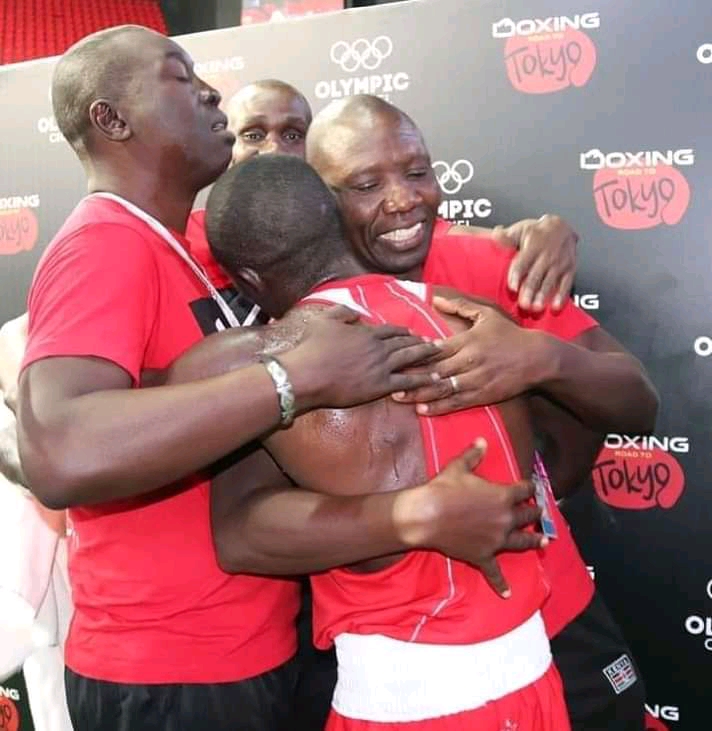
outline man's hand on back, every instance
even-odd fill
[[[478,440],[474,446],[452,461],[435,477],[423,487],[401,493],[394,505],[394,521],[400,530],[403,541],[414,548],[430,548],[478,567],[495,591],[503,597],[509,597],[510,591],[494,555],[501,551],[523,551],[545,547],[548,541],[544,535],[523,529],[539,519],[541,512],[539,508],[527,503],[534,494],[534,486],[529,482],[523,481],[510,486],[493,484],[471,473],[486,452],[485,440]]]
[[[506,227],[497,226],[493,231],[493,236],[505,243],[516,246],[519,250],[510,266],[508,285],[513,292],[519,292],[518,304],[525,310],[542,311],[550,299],[552,309],[559,310],[564,306],[573,284],[576,268],[576,247],[579,237],[569,224],[559,216],[547,214],[538,219],[526,219]]]
[[[432,302],[439,311],[473,322],[469,329],[448,338],[441,343],[441,351],[429,368],[439,376],[437,381],[413,391],[394,395],[395,400],[405,403],[417,403],[418,413],[431,416],[449,413],[461,409],[498,403],[519,395],[536,385],[542,367],[543,353],[538,333],[521,328],[493,307],[461,297],[445,298],[436,296]]]
[[[389,325],[375,327],[360,325],[358,315],[347,307],[337,306],[315,314],[306,324],[302,338],[295,348],[279,356],[293,384],[298,410],[302,412],[316,408],[344,408],[365,403],[401,390],[408,390],[432,383],[435,377],[430,373],[402,373],[403,369],[423,363],[440,352],[437,346],[409,333],[406,328]]]

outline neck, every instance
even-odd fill
[[[323,284],[333,280],[345,279],[363,274],[369,271],[355,259],[349,256],[345,258],[332,262],[325,268],[323,273],[320,275],[309,285],[301,296],[304,296],[317,287]]]
[[[281,313],[277,315],[271,314],[276,317],[280,317],[304,297],[311,293],[317,287],[333,280],[345,279],[369,272],[353,257],[348,255],[343,258],[333,261],[324,266],[322,271],[308,278],[296,280],[281,274],[275,280],[281,283],[288,281],[293,282],[293,289],[285,292],[283,284],[270,286],[273,292],[283,291],[285,298]],[[290,268],[294,271],[293,264]]]
[[[193,205],[196,192],[187,190],[185,184],[178,181],[160,179],[156,176],[151,178],[142,171],[140,176],[104,169],[96,165],[88,177],[88,192],[108,192],[122,197],[152,216],[165,226],[180,233],[185,232],[188,217]]]
[[[423,263],[406,272],[395,275],[398,279],[412,281],[417,282],[422,281],[424,268]]]

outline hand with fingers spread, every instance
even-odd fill
[[[400,372],[430,359],[440,351],[438,346],[410,333],[407,328],[390,325],[368,326],[360,324],[358,314],[344,306],[335,306],[316,314],[307,322],[299,344],[281,357],[294,383],[295,393],[304,395],[297,407],[301,411],[319,407],[343,408],[368,402],[401,390],[416,389],[434,382],[434,376],[427,372]]]
[[[496,554],[502,551],[515,551],[519,552],[546,547],[548,540],[544,535],[525,529],[539,519],[541,512],[539,508],[527,502],[535,495],[532,483],[523,481],[510,486],[494,484],[471,473],[484,456],[487,446],[481,439],[460,456],[452,461],[422,489],[420,498],[424,504],[416,507],[430,518],[423,528],[424,536],[418,528],[403,538],[413,546],[431,548],[478,567],[494,590],[505,599],[510,595],[510,590],[498,564]],[[405,525],[414,525],[409,516],[396,514],[396,521]],[[396,510],[406,510],[404,501],[402,507],[396,502]],[[408,503],[408,510],[413,509],[412,503]]]
[[[434,296],[433,305],[441,312],[468,320],[473,324],[469,329],[438,343],[440,350],[429,369],[438,375],[438,380],[412,391],[395,394],[393,398],[400,402],[417,404],[418,413],[430,416],[448,413],[469,407],[495,404],[514,397],[533,387],[538,381],[544,354],[540,333],[521,328],[496,308],[461,297],[446,298]]]
[[[553,311],[562,310],[573,284],[576,268],[576,248],[578,236],[568,223],[558,216],[547,214],[538,219],[525,219],[507,227],[498,226],[493,231],[493,236],[507,244],[516,246],[519,250],[510,266],[508,284],[511,291],[519,292],[518,305],[525,310],[542,311],[550,301]]]

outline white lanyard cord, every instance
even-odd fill
[[[152,216],[132,203],[115,194],[107,192],[95,192],[88,197],[101,197],[115,201],[149,225],[182,260],[186,263],[208,291],[212,298],[217,304],[230,327],[239,327],[241,324],[228,304],[209,279],[200,265],[196,263],[175,237],[165,226]],[[256,305],[245,320],[245,325],[251,324],[260,310]]]

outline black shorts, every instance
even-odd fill
[[[596,593],[586,609],[551,641],[552,655],[562,678],[573,731],[645,731],[645,690],[639,670],[618,626],[613,619],[600,596]]]
[[[256,677],[233,683],[203,684],[161,684],[149,685],[119,684],[86,678],[66,669],[65,678],[68,707],[74,731],[195,731],[202,728],[211,731],[292,731],[293,695],[297,677],[297,663],[294,659],[280,667]]]
[[[324,727],[331,706],[331,702],[336,682],[336,654],[334,649],[323,651],[316,649],[313,644],[312,613],[312,596],[309,582],[306,578],[302,584],[302,605],[297,621],[299,647],[297,656],[299,664],[299,677],[296,691],[294,713],[294,729],[301,731],[321,731]]]

